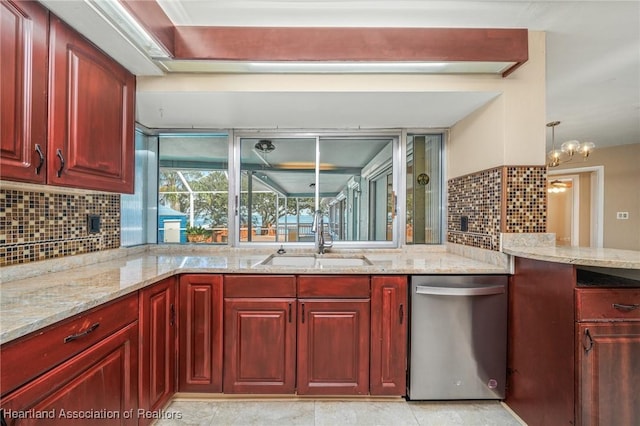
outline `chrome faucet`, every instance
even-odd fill
[[[321,210],[316,210],[315,212],[314,219],[311,230],[311,232],[315,233],[315,247],[318,254],[324,254],[326,250],[332,248],[333,242],[333,238],[329,232],[330,241],[328,244],[325,239],[324,224],[323,215]]]

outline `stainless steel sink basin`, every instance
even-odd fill
[[[257,265],[289,267],[314,268],[349,267],[370,266],[374,264],[364,256],[360,255],[340,255],[332,254],[316,255],[312,254],[298,255],[294,254],[288,255],[280,255],[274,254],[269,256]]]

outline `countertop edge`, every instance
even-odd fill
[[[598,249],[562,248],[554,247],[542,248],[520,247],[511,247],[507,248],[503,248],[503,252],[512,256],[552,262],[585,266],[628,269],[640,269],[640,252],[629,250],[607,249]],[[638,259],[633,259],[634,255]]]

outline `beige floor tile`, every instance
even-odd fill
[[[520,426],[520,422],[516,419],[506,410],[502,406],[499,402],[487,401],[441,402],[412,402],[407,403],[421,426],[456,426],[460,425],[469,426]]]
[[[418,424],[415,417],[406,403],[401,401],[395,402],[389,402],[327,401],[316,401],[315,418],[315,426],[355,425],[362,426],[417,426]]]
[[[213,419],[212,425],[229,425],[248,426],[252,425],[303,426],[314,426],[314,401],[293,401],[230,401],[216,402],[217,409]]]
[[[207,426],[211,425],[212,420],[217,410],[217,404],[212,402],[190,401],[173,401],[163,410],[165,418],[158,420],[153,426]]]

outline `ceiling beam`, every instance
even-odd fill
[[[524,29],[440,28],[403,28],[307,27],[211,27],[177,26],[175,30],[175,59],[184,59],[239,61],[339,61],[428,62],[512,62],[517,66],[528,60],[528,31]]]
[[[123,4],[151,34],[176,60],[263,61],[299,61],[408,62],[506,62],[514,64],[502,73],[504,77],[528,60],[528,30],[520,28],[435,28],[307,27],[231,27],[175,26],[156,1],[121,0]]]
[[[174,41],[175,33],[175,27],[173,23],[164,12],[160,5],[155,1],[123,0],[119,0],[123,5],[136,19],[158,43],[162,45],[169,54],[173,56],[175,53],[175,45]]]

